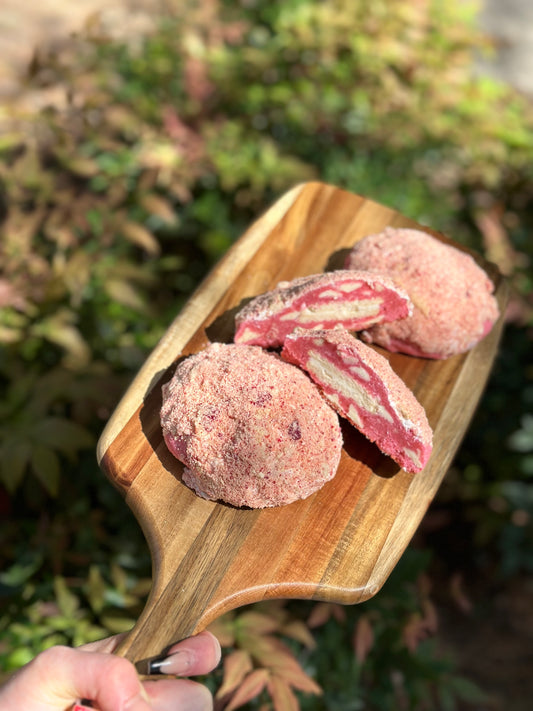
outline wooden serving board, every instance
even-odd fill
[[[199,498],[181,482],[182,466],[166,449],[160,428],[161,384],[171,377],[175,360],[204,348],[210,341],[231,342],[234,330],[233,315],[244,299],[273,288],[279,281],[341,267],[347,250],[358,240],[389,225],[421,228],[448,242],[441,234],[419,225],[387,207],[327,184],[306,182],[287,193],[243,235],[201,285],[172,324],[127,391],[98,442],[98,457],[102,469],[121,491],[143,529],[152,554],[154,580],[147,606],[119,652],[135,662],[156,655],[172,642],[199,631],[220,614],[238,606],[270,598],[296,598],[358,603],[377,593],[400,558],[430,504],[468,426],[491,369],[503,324],[502,317],[487,337],[470,352],[440,362],[381,351],[425,407],[434,435],[434,451],[424,471],[414,476],[405,472],[350,426],[343,422],[344,446],[337,476],[310,498],[282,507],[260,510],[239,509]],[[495,268],[477,258],[493,279],[502,314],[507,300],[507,286]]]

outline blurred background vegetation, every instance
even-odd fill
[[[330,0],[198,0],[170,3],[142,37],[115,39],[93,15],[82,33],[53,48],[36,50],[21,89],[39,98],[33,110],[16,102],[2,107],[0,145],[0,512],[2,517],[0,583],[0,666],[7,673],[53,643],[78,644],[131,628],[150,588],[150,557],[135,520],[95,464],[95,443],[121,393],[197,284],[253,219],[294,183],[316,178],[371,197],[484,253],[509,278],[513,291],[505,335],[491,381],[459,454],[409,551],[377,598],[355,608],[283,602],[249,607],[215,623],[225,647],[225,666],[207,678],[220,708],[357,710],[529,708],[531,693],[533,530],[533,313],[532,280],[533,110],[530,102],[508,87],[475,72],[476,58],[492,48],[477,28],[475,10],[468,2]]]

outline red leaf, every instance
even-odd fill
[[[332,617],[339,622],[344,622],[346,617],[346,612],[342,606],[334,603],[322,602],[314,606],[307,621],[308,625],[310,629],[324,625]]]
[[[423,617],[418,613],[414,613],[409,618],[408,623],[403,627],[402,635],[404,643],[409,650],[414,653],[420,642],[428,637],[429,634],[433,632],[431,628],[433,621],[432,616]]]
[[[433,634],[437,633],[438,627],[438,616],[436,608],[432,601],[428,598],[422,602],[423,620],[424,626],[428,633]]]
[[[232,711],[248,702],[259,695],[266,685],[269,678],[269,672],[265,669],[258,669],[253,671],[244,679],[226,707],[226,711]]]
[[[209,631],[218,639],[222,647],[232,647],[235,643],[235,625],[234,614],[233,612],[229,612],[214,620],[208,627]]]
[[[307,623],[310,629],[322,626],[330,619],[331,615],[330,603],[320,602],[315,605],[312,610],[308,618]]]
[[[247,674],[251,671],[253,667],[250,655],[245,650],[237,650],[224,657],[224,670],[223,681],[216,694],[216,698],[220,698],[234,691],[240,685]]]
[[[279,639],[272,637],[263,637],[256,641],[258,642],[252,654],[259,664],[269,670],[273,675],[282,679],[291,686],[310,693],[320,694],[322,689],[305,672],[289,648]]]
[[[366,659],[373,646],[374,640],[374,635],[373,630],[367,615],[362,615],[358,620],[354,631],[353,644],[356,658],[359,663],[363,663]]]
[[[189,96],[200,104],[205,102],[213,92],[215,87],[209,78],[207,63],[200,58],[188,56],[185,60],[184,73],[184,79],[186,90]]]
[[[277,676],[273,676],[266,685],[272,699],[275,711],[299,711],[300,708],[298,700],[288,684],[284,680]]]
[[[515,251],[509,236],[508,232],[503,223],[504,209],[502,205],[496,204],[487,209],[479,211],[476,217],[476,223],[482,235],[487,259],[492,262],[496,263],[503,274],[507,276],[511,275],[516,268],[524,264],[525,255]]]
[[[280,678],[290,686],[303,692],[318,695],[322,695],[322,689],[299,665],[296,667],[293,665],[276,670],[275,676]]]
[[[126,221],[120,224],[119,228],[125,238],[134,244],[145,250],[148,254],[153,256],[158,255],[161,249],[158,241],[150,231],[138,223],[129,221]]]
[[[417,581],[417,586],[419,593],[422,598],[427,598],[430,594],[432,586],[431,578],[425,574],[419,574]]]
[[[464,582],[461,573],[455,573],[452,577],[449,584],[451,596],[457,606],[463,613],[468,614],[472,612],[473,604],[466,594],[463,585]]]
[[[294,620],[282,626],[281,631],[282,634],[303,644],[306,648],[311,649],[316,648],[316,642],[307,625],[302,621],[298,620]]]
[[[239,615],[238,620],[238,626],[245,634],[264,635],[279,630],[279,621],[274,617],[260,612],[250,611]]]
[[[295,657],[289,648],[279,639],[275,637],[266,635],[251,638],[248,640],[247,649],[253,657],[261,666],[273,669],[277,669],[286,665],[297,664]]]
[[[177,215],[169,201],[159,195],[152,193],[145,193],[139,197],[139,201],[146,211],[157,216],[166,223],[171,224],[177,221]]]

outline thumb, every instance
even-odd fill
[[[62,711],[79,698],[90,699],[100,711],[150,711],[151,707],[134,667],[128,660],[111,655],[77,650],[66,647],[57,646],[43,652],[13,676],[0,692],[0,706],[3,711],[18,711],[23,708],[28,708],[32,711]]]

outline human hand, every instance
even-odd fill
[[[78,699],[88,699],[100,711],[207,711],[212,708],[212,697],[207,688],[199,683],[185,679],[167,679],[141,682],[133,664],[126,659],[112,655],[122,639],[118,636],[73,649],[61,646],[53,647],[39,654],[28,664],[16,672],[0,690],[0,708],[4,711],[67,711]],[[161,673],[179,676],[193,676],[207,673],[216,667],[220,659],[220,645],[214,636],[206,631],[178,643],[170,648],[167,655],[158,668]]]

